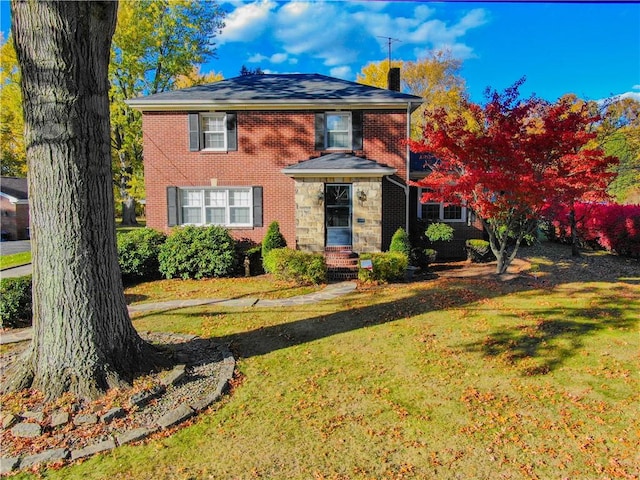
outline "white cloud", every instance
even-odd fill
[[[335,67],[330,69],[330,76],[336,77],[344,79],[348,79],[352,77],[352,72],[351,67],[347,66],[341,66],[339,67]]]
[[[247,61],[251,63],[259,63],[263,61],[268,59],[269,57],[263,55],[258,53],[259,54],[254,54],[249,57]]]
[[[276,7],[276,3],[270,0],[262,0],[240,5],[225,17],[225,26],[217,39],[219,44],[221,45],[227,42],[245,42],[253,40],[260,36],[268,25],[272,10]]]
[[[269,59],[271,63],[273,63],[278,64],[287,61],[288,57],[289,56],[285,53],[277,53],[272,55]]]

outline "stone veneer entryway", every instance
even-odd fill
[[[299,250],[321,253],[325,252],[325,228],[324,189],[326,183],[347,183],[352,185],[352,251],[359,253],[380,251],[382,242],[382,177],[304,177],[295,179],[296,229],[296,245]],[[366,200],[359,200],[359,192],[364,192]]]

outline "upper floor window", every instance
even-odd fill
[[[230,151],[237,150],[237,114],[230,112],[204,112],[200,113],[191,113],[188,115],[189,121],[189,151]]]
[[[226,115],[223,113],[210,113],[201,115],[201,123],[202,147],[206,150],[226,150],[226,129]]]
[[[326,149],[351,149],[351,127],[352,125],[350,113],[326,113]]]
[[[363,150],[363,111],[338,111],[336,112],[329,112],[317,113],[315,119],[315,150]]]

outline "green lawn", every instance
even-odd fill
[[[8,255],[4,255],[0,256],[0,270],[2,270],[14,267],[25,265],[31,263],[31,251]]]
[[[239,376],[230,395],[190,426],[167,438],[158,437],[138,446],[127,446],[74,466],[44,472],[44,479],[350,479],[637,478],[640,447],[640,399],[639,362],[640,277],[636,274],[592,274],[598,258],[579,265],[568,259],[555,263],[541,256],[534,258],[536,278],[503,283],[485,278],[441,279],[369,288],[332,301],[277,310],[204,307],[137,316],[133,322],[142,330],[171,330],[215,337],[232,348],[238,359]]]

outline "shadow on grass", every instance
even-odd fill
[[[636,299],[620,305],[621,296],[613,295],[596,296],[588,307],[568,306],[533,309],[527,312],[528,317],[539,320],[524,323],[517,314],[501,314],[502,318],[513,324],[493,331],[481,341],[465,345],[466,351],[479,352],[485,357],[499,359],[510,365],[519,366],[524,376],[550,373],[582,349],[586,338],[606,330],[634,330],[640,321],[640,302]],[[602,293],[602,289],[589,286],[573,291],[573,295],[591,295]],[[623,290],[623,286],[612,291]]]
[[[535,289],[529,285],[520,283],[504,285],[498,282],[456,279],[442,281],[431,288],[408,284],[403,298],[387,302],[364,306],[231,334],[214,338],[217,342],[230,345],[236,355],[243,358],[264,355],[274,351],[311,342],[336,335],[391,322],[433,311],[464,307],[479,301],[501,296],[505,294],[528,291],[533,295],[544,295],[544,291]],[[556,368],[583,348],[585,337],[607,329],[630,329],[639,322],[629,318],[640,318],[639,301],[633,301],[626,305],[620,305],[620,295],[614,288],[609,296],[594,296],[594,301],[587,307],[565,307],[536,309],[525,313],[533,320],[523,321],[516,313],[500,312],[500,318],[507,321],[507,325],[491,333],[481,341],[463,346],[467,351],[480,353],[486,357],[499,357],[518,368],[525,375],[545,374]],[[208,312],[209,316],[221,316],[250,314],[254,315],[260,310],[242,309]],[[599,293],[603,290],[596,287],[587,286],[579,290],[573,290],[576,295]],[[186,313],[185,317],[202,318],[202,313]],[[624,318],[623,311],[629,314],[629,308],[639,314],[631,314]],[[290,306],[282,312],[294,312]]]

